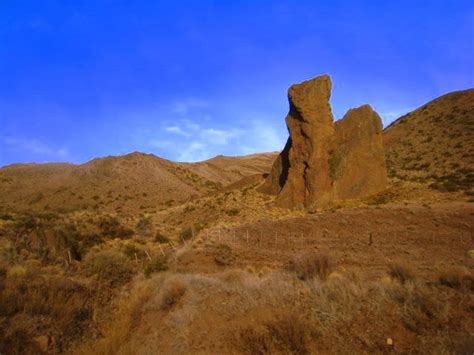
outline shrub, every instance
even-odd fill
[[[8,221],[13,220],[14,220],[13,216],[11,214],[7,213],[0,213],[0,220]]]
[[[391,298],[402,306],[401,312],[402,320],[406,327],[417,334],[421,334],[430,328],[442,328],[448,314],[449,306],[445,301],[438,298],[439,293],[435,289],[423,284],[412,284],[401,285],[401,284],[391,286],[389,290],[389,294]]]
[[[225,244],[219,244],[214,247],[216,253],[214,257],[215,262],[219,265],[223,266],[227,266],[232,265],[235,260],[235,256],[231,247]]]
[[[185,241],[189,240],[194,237],[194,236],[197,232],[196,228],[194,226],[192,227],[188,227],[183,229],[180,234],[180,238]]]
[[[393,263],[389,265],[388,270],[388,275],[393,279],[397,280],[401,283],[403,284],[408,281],[410,281],[414,279],[414,277],[413,273],[411,269],[405,265],[402,265],[397,263]]]
[[[368,203],[371,205],[377,205],[386,204],[390,202],[392,198],[391,194],[385,193],[380,193],[376,195],[369,198]]]
[[[285,354],[310,354],[309,350],[307,346],[307,342],[311,337],[311,328],[307,322],[303,320],[295,314],[287,312],[288,313],[278,315],[272,320],[264,322],[259,325],[254,325],[243,328],[238,331],[237,338],[237,345],[244,353],[253,354],[282,353]]]
[[[154,241],[158,243],[167,243],[171,240],[169,238],[159,232],[157,232],[155,236]]]
[[[472,274],[464,270],[460,269],[453,269],[447,270],[442,272],[439,276],[438,280],[441,285],[449,287],[455,289],[467,289],[473,291],[474,289],[474,278]]]
[[[113,250],[106,250],[86,255],[84,266],[86,273],[90,276],[95,275],[101,281],[106,282],[114,286],[119,286],[129,281],[133,274],[131,266],[128,259],[122,254]]]
[[[101,219],[99,223],[99,227],[101,230],[102,235],[110,237],[121,238],[127,238],[133,235],[133,231],[127,227],[123,226],[116,217],[105,217]]]
[[[23,277],[27,275],[28,274],[28,270],[23,266],[19,265],[14,265],[16,266],[13,266],[8,270],[6,274],[8,278],[14,278]]]
[[[160,256],[153,259],[148,263],[145,265],[144,272],[145,277],[148,278],[150,277],[152,273],[165,271],[168,270],[167,260],[164,256]]]
[[[227,210],[226,213],[229,216],[237,216],[240,212],[240,210],[238,209],[229,209],[231,210]]]
[[[59,339],[60,343],[65,337],[74,336],[80,334],[86,321],[90,319],[92,315],[91,308],[91,302],[92,290],[69,279],[57,276],[36,275],[32,273],[23,277],[7,278],[5,287],[0,298],[0,315],[13,317],[16,315],[39,317],[29,319],[41,319],[40,324],[50,323],[54,325],[54,331],[60,331],[63,336]]]
[[[160,299],[160,308],[163,310],[168,310],[178,303],[184,295],[186,291],[186,285],[181,281],[177,279],[173,279],[167,281],[163,287]]]
[[[295,273],[299,279],[304,280],[308,280],[313,279],[316,277],[324,281],[331,272],[333,268],[332,262],[327,255],[318,253],[306,253],[308,254],[299,255],[289,262],[288,266],[288,270]]]
[[[132,259],[136,257],[134,256],[142,251],[133,244],[127,244],[124,249],[123,252],[126,256]]]

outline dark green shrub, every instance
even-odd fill
[[[113,286],[119,286],[127,282],[131,279],[133,272],[129,261],[123,254],[113,250],[106,250],[86,255],[84,263],[84,268],[88,276],[96,276],[100,281],[108,283]]]
[[[226,213],[229,216],[237,216],[240,212],[240,210],[238,209],[229,209],[231,210],[227,210]]]
[[[99,223],[99,227],[103,236],[117,238],[128,238],[133,235],[134,231],[127,227],[122,225],[116,217],[109,216],[101,219]]]
[[[150,217],[142,217],[137,223],[136,227],[137,231],[138,234],[142,236],[150,236],[152,232],[153,225]]]
[[[165,271],[168,270],[167,260],[165,256],[161,256],[159,257],[153,258],[150,262],[145,265],[144,272],[145,277],[148,278],[150,277],[152,273]]]
[[[154,241],[158,243],[167,243],[171,240],[169,238],[159,232],[157,232],[155,236]]]
[[[133,259],[135,258],[135,255],[137,255],[142,251],[133,244],[127,244],[124,249],[123,252],[128,258]]]

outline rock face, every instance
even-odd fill
[[[275,161],[270,174],[259,191],[278,195],[277,204],[283,207],[309,209],[330,204],[333,200],[355,198],[378,192],[386,186],[387,176],[382,137],[382,124],[380,118],[370,106],[366,105],[348,111],[342,120],[334,123],[330,105],[331,81],[327,74],[292,86],[288,92],[290,108],[286,120],[290,136],[284,149]]]

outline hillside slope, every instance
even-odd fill
[[[278,152],[269,152],[237,157],[225,156],[220,155],[205,161],[196,163],[184,163],[183,165],[191,171],[202,177],[212,181],[220,183],[225,186],[233,183],[245,177],[258,174],[268,173],[274,161],[278,154]]]
[[[192,198],[205,195],[218,189],[223,185],[234,182],[245,176],[269,170],[272,159],[265,154],[246,157],[217,157],[206,162],[189,164],[172,162],[150,154],[132,153],[124,156],[98,158],[81,165],[57,163],[43,164],[16,164],[0,169],[0,205],[7,210],[70,210],[91,208],[106,211],[151,212],[168,207]]]
[[[439,189],[451,191],[472,189],[474,178],[474,89],[453,92],[440,97],[401,117],[384,130],[384,138],[389,174],[392,178],[417,181],[431,184],[431,186]]]

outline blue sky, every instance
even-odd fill
[[[218,154],[237,155],[282,149],[287,137],[284,119],[288,109],[286,91],[290,85],[323,73],[331,74],[333,82],[332,106],[336,118],[340,118],[349,108],[368,103],[376,109],[386,123],[433,98],[448,92],[474,87],[474,2],[458,0],[434,1],[307,1],[301,0],[197,1],[1,0],[0,5],[0,165],[23,162],[67,161],[81,163],[98,156],[116,155],[139,150],[175,160],[190,161],[205,159]]]

